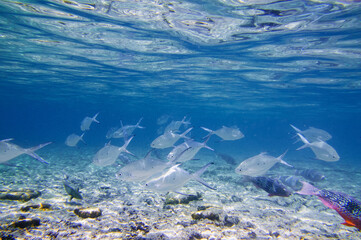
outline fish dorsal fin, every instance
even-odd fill
[[[110,139],[108,143],[105,143],[105,146],[110,146],[111,145],[111,141]]]

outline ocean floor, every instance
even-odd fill
[[[294,194],[289,197],[269,197],[265,191],[258,189],[248,182],[244,182],[240,176],[234,173],[235,168],[244,158],[236,157],[237,165],[231,165],[216,157],[212,151],[202,150],[197,156],[202,160],[192,160],[181,166],[192,173],[208,162],[216,162],[201,177],[211,185],[216,186],[217,190],[212,190],[194,181],[189,182],[180,192],[190,194],[202,194],[198,200],[178,204],[166,202],[185,196],[173,193],[163,194],[146,190],[142,184],[117,180],[115,174],[121,167],[117,165],[100,168],[91,164],[93,156],[98,149],[85,147],[81,148],[68,148],[64,146],[50,146],[37,152],[51,164],[46,165],[24,155],[10,161],[14,166],[0,166],[0,174],[1,190],[15,190],[28,189],[40,191],[42,196],[26,201],[0,200],[0,236],[4,239],[361,239],[361,232],[356,229],[342,225],[343,220],[335,211],[325,207],[317,197]],[[307,162],[307,167],[317,169],[323,172],[327,179],[314,185],[320,188],[344,192],[357,198],[361,195],[361,173],[357,167],[339,163],[329,164],[314,160]],[[68,175],[68,181],[72,186],[80,188],[83,200],[74,199],[70,201],[63,185],[64,175]],[[82,218],[75,214],[74,210],[84,208],[99,208],[101,216],[94,218]],[[270,175],[292,175],[293,170],[285,166],[277,165],[271,169]],[[304,163],[294,161],[284,158],[297,167],[305,167]],[[24,219],[31,222],[30,226],[23,227]],[[142,157],[144,150],[133,153]]]

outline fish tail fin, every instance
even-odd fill
[[[190,119],[191,121],[191,117],[187,120],[186,121],[186,117],[185,115],[182,121],[182,125],[183,124],[187,126],[191,124]]]
[[[277,158],[281,164],[283,164],[290,167],[294,167],[293,166],[284,161],[283,158],[286,154],[288,152],[288,148],[286,151]]]
[[[301,141],[305,144],[304,145],[296,149],[297,150],[299,150],[309,147],[310,143],[309,142],[304,136],[299,133],[296,134],[300,137]]]
[[[213,190],[216,190],[216,188],[211,186],[207,183],[200,177],[207,169],[209,167],[215,163],[211,162],[209,163],[204,166],[199,170],[193,174],[192,173],[192,178],[200,183],[205,186]]]
[[[210,133],[208,134],[204,137],[201,139],[205,139],[208,138],[215,133],[214,132],[214,131],[210,129],[203,127],[201,127],[202,129]]]
[[[97,114],[96,113],[92,119],[93,121],[99,124],[100,122],[95,118],[98,116],[99,112]]]
[[[214,151],[214,149],[206,145],[206,144],[210,138],[211,136],[210,134],[205,141],[203,143],[203,147],[208,149],[212,151]]]
[[[83,133],[80,137],[80,139],[85,145],[86,143],[83,139],[83,137],[85,133],[84,131]]]
[[[46,142],[48,143],[41,144],[35,147],[30,148],[26,149],[25,148],[25,153],[30,156],[39,161],[43,163],[50,164],[41,157],[35,153],[35,151],[40,149],[52,143],[53,142]]]
[[[301,130],[295,127],[294,125],[290,124],[290,125],[296,132],[301,133]]]
[[[138,122],[137,121],[136,128],[139,128],[142,129],[146,127],[140,126],[140,122],[144,119],[143,118],[142,116]]]
[[[296,192],[297,194],[306,195],[317,195],[317,192],[320,190],[318,189],[312,185],[306,182],[302,181],[300,181],[303,185],[301,190]]]
[[[8,142],[13,140],[13,138],[7,138],[9,139],[4,139],[0,141],[1,142]]]
[[[193,128],[194,127],[189,127],[191,128],[188,128],[185,132],[180,135],[182,139],[183,138],[189,138],[185,135],[188,134]]]
[[[211,134],[213,134],[214,131],[210,129],[203,127],[201,127],[202,129],[210,133]]]

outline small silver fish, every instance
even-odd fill
[[[219,129],[214,131],[204,127],[201,127],[201,128],[209,133],[205,138],[209,136],[214,134],[218,136],[224,140],[236,140],[240,139],[244,137],[244,134],[236,127],[231,127],[221,126],[223,127]]]
[[[116,161],[120,154],[120,153],[125,152],[134,155],[125,148],[127,147],[134,136],[132,136],[132,137],[128,139],[122,147],[120,147],[114,146],[109,143],[98,151],[93,158],[93,164],[103,167],[105,166],[112,165]]]
[[[95,114],[95,116],[91,118],[92,117],[85,117],[82,121],[80,127],[81,131],[86,131],[90,129],[90,124],[91,126],[92,122],[95,122],[99,124],[99,121],[95,118],[97,117],[99,113]]]
[[[167,156],[168,161],[173,161],[177,158],[177,162],[185,162],[192,159],[198,152],[201,148],[206,148],[212,151],[214,151],[213,149],[206,145],[206,144],[209,139],[208,137],[203,143],[197,142],[191,139],[190,139],[175,147],[173,149]],[[188,149],[187,151],[185,150]]]
[[[165,114],[162,115],[162,116],[157,119],[157,125],[162,125],[168,122],[168,121],[170,117],[169,115]]]
[[[316,141],[311,143],[303,136],[299,133],[296,134],[300,137],[300,138],[304,144],[304,145],[298,148],[297,150],[300,150],[305,148],[310,147],[311,149],[314,153],[317,159],[329,162],[334,162],[339,160],[340,158],[338,154],[334,148],[325,142],[321,140]]]
[[[296,132],[301,134],[302,135],[307,139],[312,142],[321,140],[323,141],[327,141],[331,139],[332,138],[331,134],[330,134],[324,130],[312,127],[307,128],[309,129],[303,130],[303,131],[290,124],[290,125]]]
[[[136,125],[127,125],[123,126],[122,121],[121,124],[122,126],[111,135],[112,138],[125,138],[125,139],[132,135],[133,131],[137,128],[143,129],[145,127],[140,126],[140,122],[141,122],[143,118],[140,118],[140,119]]]
[[[172,191],[174,192],[178,190],[184,186],[188,181],[193,180],[197,181],[210,189],[216,190],[208,184],[202,179],[201,180],[200,175],[204,173],[209,166],[214,163],[208,163],[199,170],[192,174],[180,168],[179,164],[172,167],[166,172],[162,175],[156,178],[151,179],[145,184],[146,188],[156,191],[163,192],[168,192]]]
[[[23,154],[26,154],[30,156],[43,163],[49,163],[44,160],[44,159],[35,153],[35,151],[40,149],[52,143],[50,142],[46,143],[38,145],[38,146],[26,149],[22,148],[17,145],[10,143],[11,140],[14,140],[10,138],[11,139],[5,139],[0,141],[0,163],[4,163]]]
[[[151,143],[151,147],[153,148],[162,149],[166,148],[171,147],[181,138],[187,138],[186,135],[187,134],[192,130],[192,128],[188,128],[184,133],[180,134],[175,133],[172,131],[167,132],[162,135],[158,137]]]
[[[297,170],[296,169],[295,174],[303,177],[308,180],[315,182],[317,182],[321,181],[325,179],[325,176],[320,172],[314,169],[303,169],[301,170]]]
[[[282,159],[287,152],[287,151],[284,153],[276,158],[265,153],[262,153],[253,157],[247,159],[242,162],[234,171],[238,174],[255,177],[264,175],[265,173],[277,163],[281,163],[290,167],[294,167],[282,160]]]
[[[79,136],[75,134],[70,134],[67,138],[65,142],[66,145],[71,147],[75,147],[78,143],[80,141],[81,141],[85,143],[85,140],[84,142],[83,137],[85,133],[84,133],[80,136]]]
[[[158,173],[160,173],[167,168],[172,166],[175,165],[171,162],[168,162],[160,160],[161,159],[153,158],[151,155],[152,150],[147,153],[147,154],[144,158],[130,163],[126,165],[122,168],[116,173],[116,178],[119,179],[127,181],[144,181],[148,179],[152,176]]]
[[[164,131],[164,133],[171,131],[173,132],[177,132],[182,125],[188,125],[190,124],[190,120],[186,121],[186,116],[184,116],[184,118],[180,121],[171,121],[167,126]]]

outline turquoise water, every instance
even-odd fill
[[[191,136],[200,141],[207,133],[199,128],[204,127],[216,130],[222,126],[238,126],[245,136],[243,140],[220,142],[218,137],[212,137],[208,145],[216,150],[235,156],[237,164],[249,157],[266,151],[277,157],[289,148],[287,156],[290,163],[302,167],[309,163],[312,168],[329,168],[336,172],[339,167],[356,167],[360,165],[361,147],[361,6],[359,2],[315,1],[279,1],[265,0],[243,1],[228,0],[210,1],[114,1],[98,0],[0,1],[0,139],[14,138],[13,142],[22,147],[30,147],[50,141],[54,143],[38,151],[51,165],[66,164],[65,153],[83,158],[81,166],[90,166],[94,154],[109,140],[104,137],[110,127],[120,126],[119,119],[125,124],[135,124],[142,116],[144,129],[137,129],[129,150],[142,157],[150,148],[149,144],[159,135],[157,119],[166,113],[174,120],[180,120],[185,116],[190,117],[193,128]],[[295,151],[300,144],[293,144],[295,131],[288,124],[292,124],[303,130],[311,126],[325,130],[333,136],[329,142],[340,155],[340,161],[335,164],[313,160],[312,151]],[[86,145],[80,142],[75,150],[64,145],[65,138],[72,133],[81,134],[80,123],[85,116],[92,116],[98,112],[100,125],[94,123],[84,137]],[[36,166],[42,164],[26,156],[8,161],[14,164],[24,161],[36,170]],[[340,190],[337,180],[327,182],[323,187]],[[349,193],[361,200],[361,193],[355,187],[349,187]],[[10,166],[1,166],[1,172],[14,171]],[[201,149],[201,156],[211,156],[210,152]],[[114,139],[115,145],[121,145],[122,141]],[[2,180],[4,187],[8,181]]]

